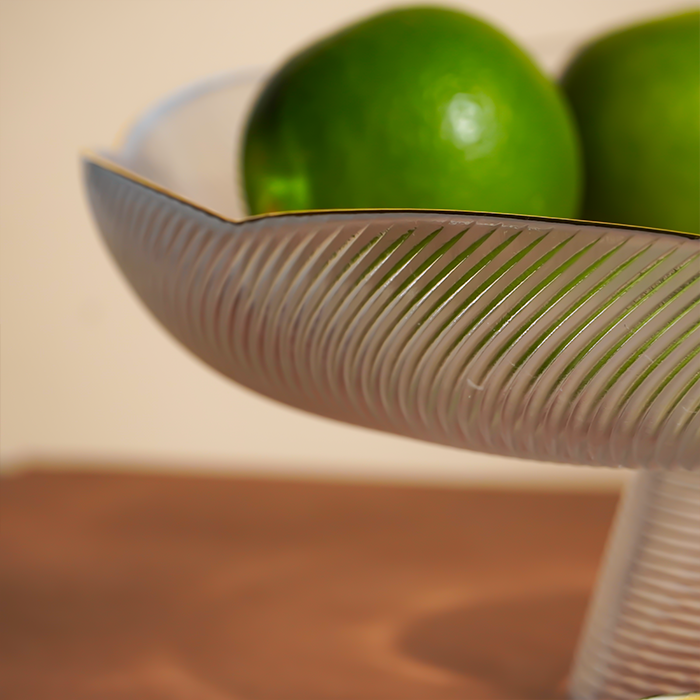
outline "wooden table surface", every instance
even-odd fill
[[[5,700],[409,700],[561,698],[563,684],[617,498],[615,494],[518,492],[223,478],[37,471],[0,481],[0,696]]]

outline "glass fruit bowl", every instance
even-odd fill
[[[213,367],[240,384],[289,405],[349,423],[461,448],[537,460],[640,469],[621,510],[569,685],[572,698],[630,698],[700,689],[700,238],[695,235],[597,223],[500,214],[421,210],[313,211],[246,218],[235,167],[245,116],[266,75],[261,70],[211,78],[167,99],[139,120],[112,151],[84,155],[85,180],[93,215],[112,254],[143,302],[176,338]]]

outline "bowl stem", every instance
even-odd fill
[[[636,700],[654,695],[686,693],[700,689],[700,473],[676,471],[643,471],[636,475],[621,504],[603,562],[602,570],[590,608],[576,657],[568,695],[575,700]]]

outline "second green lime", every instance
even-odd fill
[[[556,87],[514,43],[493,27],[469,15],[447,9],[414,7],[383,13],[350,27],[314,45],[290,60],[270,79],[252,111],[245,136],[243,166],[246,195],[250,213],[319,209],[382,208],[456,209],[564,217],[577,216],[581,175],[577,134],[566,105]]]
[[[575,112],[584,146],[586,169],[584,216],[589,219],[700,233],[700,12],[693,11],[648,21],[613,32],[590,43],[574,59],[564,75],[563,84]]]

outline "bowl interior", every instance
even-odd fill
[[[127,129],[126,133],[109,158],[131,171],[178,195],[233,219],[244,218],[246,212],[236,164],[247,113],[264,81],[267,73],[264,69],[248,69],[203,80],[182,89],[162,100]]]

